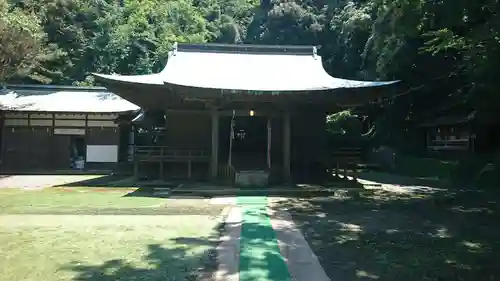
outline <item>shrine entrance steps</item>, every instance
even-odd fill
[[[238,187],[264,187],[268,186],[269,182],[269,172],[265,170],[240,170],[235,172],[234,185]]]

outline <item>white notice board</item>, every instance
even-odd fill
[[[86,152],[86,162],[94,162],[107,163],[114,162],[112,163],[118,162],[118,146],[116,145],[87,145]]]

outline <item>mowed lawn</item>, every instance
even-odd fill
[[[426,195],[399,194],[378,190],[370,190],[360,191],[352,190],[338,193],[334,196],[297,199],[282,203],[281,209],[288,209],[297,223],[331,279],[344,281],[365,280],[397,280],[416,281],[439,280],[500,280],[500,191],[449,191]]]
[[[14,190],[0,190],[0,280],[87,280],[91,281],[118,280],[196,280],[199,275],[213,264],[209,257],[217,238],[217,229],[218,219],[225,205],[212,205],[201,199],[176,199],[156,198],[147,194],[131,193],[137,196],[129,196],[132,190],[119,190],[105,191],[89,188],[57,189],[57,188],[36,191]]]

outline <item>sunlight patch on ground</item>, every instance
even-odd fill
[[[463,245],[469,248],[474,249],[478,249],[482,247],[483,246],[479,243],[476,243],[468,241],[465,241],[461,243],[463,244]]]
[[[320,218],[324,218],[328,215],[326,213],[320,212],[315,215]]]
[[[456,212],[471,213],[486,213],[490,214],[494,213],[493,211],[488,208],[484,207],[470,208],[466,208],[462,206],[455,206],[450,209]]]
[[[353,241],[357,241],[359,240],[359,236],[355,234],[340,234],[338,235],[337,235],[333,238],[336,243],[339,244],[345,244]]]
[[[356,270],[356,276],[359,278],[366,278],[376,280],[380,278],[379,276],[372,274],[369,273],[363,270]]]
[[[361,226],[359,225],[347,223],[339,223],[340,226],[342,231],[355,232],[361,232],[363,231]]]
[[[219,205],[236,205],[236,202],[237,198],[235,197],[213,197],[215,198],[210,198],[209,201],[210,204]]]
[[[63,185],[103,177],[103,175],[13,175],[0,179],[0,188],[18,188],[28,190],[37,190],[54,186],[59,185]]]
[[[468,241],[463,241],[462,244],[463,245],[470,251],[473,252],[479,252],[483,250],[483,245],[480,243]]]
[[[430,236],[438,238],[448,238],[452,237],[447,228],[443,226],[441,226],[436,229],[435,233],[431,233]]]

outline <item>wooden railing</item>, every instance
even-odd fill
[[[464,151],[469,149],[469,139],[457,139],[449,140],[451,139],[447,140],[431,140],[428,146],[428,149],[433,150],[449,150]]]
[[[354,179],[357,179],[358,165],[362,162],[361,158],[362,151],[361,153],[361,148],[353,147],[352,148],[346,147],[341,147],[343,148],[338,148],[331,152],[331,163],[333,164],[333,168],[337,177],[342,173],[344,179],[347,179],[347,174],[348,170],[352,170],[354,173]]]
[[[354,147],[352,148],[339,148],[331,152],[331,156],[334,163],[337,164],[344,165],[355,164],[359,164],[361,161],[361,148]]]
[[[233,165],[225,164],[223,165],[219,165],[218,177],[227,181],[232,184],[234,183],[235,173],[234,167],[231,166]]]
[[[161,146],[135,146],[133,152],[133,156],[135,160],[142,161],[205,161],[210,159],[210,155],[209,151],[205,150],[178,149],[174,149],[169,147]]]

